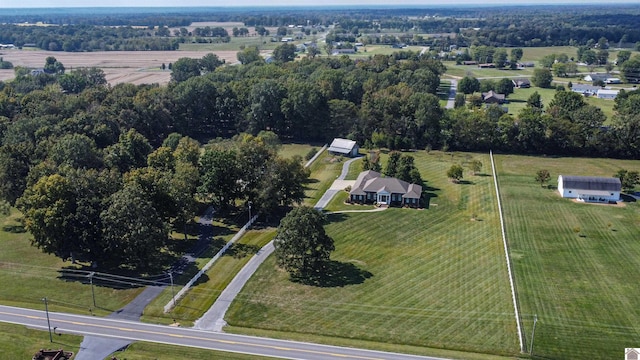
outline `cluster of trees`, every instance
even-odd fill
[[[174,228],[181,228],[194,216],[197,200],[216,204],[222,212],[249,200],[256,210],[272,211],[302,201],[303,185],[308,175],[299,158],[287,160],[276,157],[277,135],[264,131],[257,136],[243,135],[231,141],[219,141],[202,151],[200,143],[192,138],[175,133],[168,133],[171,113],[163,113],[172,102],[160,95],[160,87],[124,85],[108,88],[100,71],[95,69],[79,69],[67,74],[54,58],[47,61],[58,73],[24,77],[41,78],[54,81],[20,94],[15,80],[0,87],[0,195],[3,200],[19,208],[24,214],[25,227],[34,235],[33,244],[44,251],[65,258],[75,258],[111,266],[120,266],[143,269],[152,267],[169,242],[169,232]],[[77,94],[62,88],[67,83],[85,86]],[[154,108],[155,103],[164,103],[162,108]]]

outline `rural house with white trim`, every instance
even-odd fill
[[[389,205],[419,207],[422,192],[422,185],[412,184],[396,178],[388,177],[382,177],[380,173],[370,170],[360,173],[350,192],[350,202],[359,203],[376,203],[382,205]]]
[[[620,200],[621,184],[620,178],[610,177],[571,176],[563,175],[558,176],[558,191],[563,198],[574,198],[580,201],[589,202],[597,202],[601,203],[616,202]]]

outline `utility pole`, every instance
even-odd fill
[[[93,277],[95,274],[95,272],[91,272],[88,276],[90,281],[92,296],[93,304],[94,308],[97,307],[93,283]]]
[[[249,217],[249,225],[250,227],[250,223],[252,218],[251,214],[251,210],[252,202],[250,201],[248,201],[248,205]]]
[[[530,351],[530,355],[533,356],[533,352],[534,340],[535,332],[537,321],[537,314],[534,315],[534,320],[532,332],[531,342]]]
[[[48,302],[46,297],[45,297],[41,300],[43,300],[45,305],[45,309],[47,321],[49,334],[51,344],[53,342],[52,337],[51,327],[50,322],[48,308]]]

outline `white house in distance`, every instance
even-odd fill
[[[350,157],[354,157],[358,156],[359,152],[359,147],[355,141],[346,139],[339,138],[335,138],[328,149],[329,152],[333,154],[346,156]]]
[[[563,198],[574,198],[586,202],[597,202],[602,203],[615,202],[620,201],[621,183],[619,178],[611,177],[569,176],[567,175],[560,175],[558,178],[558,191]]]
[[[606,99],[612,100],[616,98],[619,92],[619,90],[604,89],[599,89],[597,92],[597,98]]]

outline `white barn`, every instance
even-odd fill
[[[333,154],[341,155],[350,157],[354,157],[358,156],[359,152],[359,147],[355,141],[346,139],[339,138],[335,138],[328,149],[329,152]]]
[[[603,203],[620,201],[621,183],[619,178],[579,176],[574,176],[560,175],[558,178],[558,191],[563,198],[575,198],[581,201],[588,202],[599,202]]]

